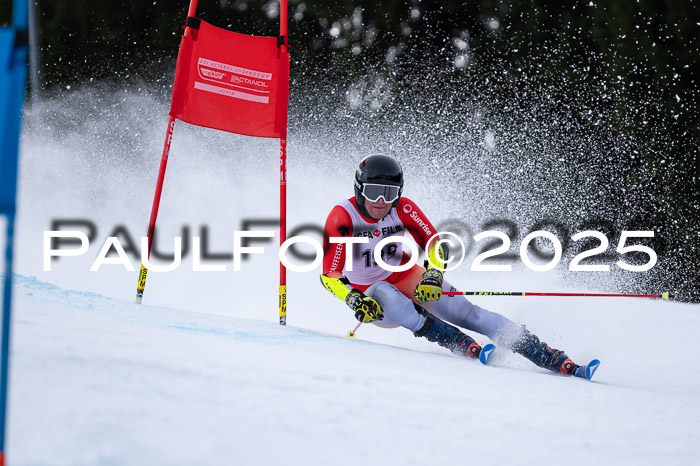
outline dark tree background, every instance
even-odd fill
[[[614,130],[634,138],[641,154],[627,160],[630,186],[651,180],[655,186],[655,196],[642,200],[651,225],[672,225],[673,234],[666,237],[661,252],[683,256],[692,273],[684,275],[683,298],[698,300],[700,189],[698,98],[700,70],[700,14],[696,0],[621,0],[613,2],[598,0],[469,0],[375,0],[371,1],[289,0],[289,41],[294,62],[292,72],[310,79],[339,79],[371,72],[397,72],[403,76],[418,76],[427,71],[440,82],[429,92],[440,92],[441,87],[462,83],[465,94],[480,89],[469,84],[486,77],[483,70],[504,75],[494,84],[516,106],[527,107],[523,83],[548,87],[562,105],[562,116],[573,121],[584,119],[580,101],[576,101],[576,86],[585,81],[598,109],[605,108],[613,117]],[[42,92],[90,81],[139,79],[166,88],[171,85],[187,0],[63,0],[39,2]],[[200,0],[197,16],[215,25],[248,34],[278,35],[278,2],[263,0]],[[0,24],[9,22],[11,2],[0,3]],[[643,168],[647,179],[634,179],[635,168]]]

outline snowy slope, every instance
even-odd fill
[[[697,306],[636,301],[634,311],[612,316],[610,305],[591,311],[591,318],[618,325],[597,338],[602,365],[594,382],[549,375],[512,355],[500,354],[492,368],[460,359],[438,349],[426,352],[362,341],[362,327],[358,339],[344,338],[341,330],[325,333],[260,321],[132,304],[90,293],[65,290],[29,277],[18,276],[16,283],[8,452],[11,464],[99,465],[104,464],[461,464],[693,464],[699,452],[698,372],[693,370],[696,349]],[[663,312],[666,325],[625,325],[634,312],[636,320],[653,322]],[[669,357],[662,353],[666,346],[676,349]]]
[[[343,335],[357,323],[346,307],[320,287],[317,271],[288,274],[288,328],[277,326],[277,237],[235,273],[227,260],[227,272],[193,273],[191,253],[174,273],[149,273],[143,306],[132,305],[138,275],[119,265],[105,265],[97,272],[88,271],[108,235],[123,226],[136,240],[146,232],[166,121],[167,102],[133,89],[107,90],[85,87],[29,109],[23,134],[15,269],[17,273],[11,367],[8,450],[10,465],[297,464],[692,464],[700,451],[698,398],[700,377],[695,367],[700,306],[647,300],[479,297],[473,301],[525,325],[551,345],[564,350],[580,364],[596,357],[603,361],[593,383],[553,376],[515,355],[500,351],[490,368],[462,360],[405,330],[362,326],[353,341]],[[232,252],[232,231],[242,229],[243,221],[277,218],[278,149],[276,141],[239,137],[177,123],[158,220],[160,250],[171,252],[173,235],[198,236],[208,226],[210,252]],[[380,150],[395,151],[392,133],[372,140],[361,123],[347,134],[334,127],[290,132],[289,159],[289,230],[305,223],[321,224],[334,204],[351,194],[353,168],[363,155]],[[470,273],[467,264],[447,276],[459,289],[551,291],[615,291],[624,281],[645,279],[643,274],[528,272],[522,266],[509,273]],[[518,193],[503,191],[504,204],[493,199],[435,196],[428,183],[420,183],[423,166],[408,162],[405,194],[418,202],[436,224],[462,215],[475,231],[484,208],[505,209]],[[53,260],[51,271],[43,271],[43,233],[57,219],[87,219],[96,226],[96,236],[86,255]]]

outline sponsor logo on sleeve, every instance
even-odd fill
[[[330,270],[331,271],[335,271],[339,270],[341,258],[342,258],[343,246],[344,245],[340,243],[336,245],[331,265]]]
[[[421,229],[430,237],[433,233],[426,222],[422,219],[420,218],[418,213],[415,211],[413,211],[410,216]]]

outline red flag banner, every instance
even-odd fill
[[[170,115],[191,124],[249,136],[282,138],[286,137],[289,75],[289,53],[282,51],[277,38],[245,35],[218,28],[204,22],[195,20],[191,35],[182,36],[177,64]]]

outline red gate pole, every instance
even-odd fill
[[[286,240],[286,206],[287,202],[286,177],[286,157],[287,135],[287,128],[285,124],[284,132],[280,138],[280,247]],[[279,308],[279,321],[280,325],[286,325],[286,269],[282,262],[280,262]],[[280,0],[280,21],[281,53],[287,53],[287,0]]]
[[[286,135],[280,139],[280,247],[286,239]],[[280,325],[286,325],[286,267],[280,261],[280,275],[279,298],[279,321]]]
[[[669,294],[667,291],[660,294],[623,294],[617,293],[613,294],[603,293],[561,293],[539,292],[499,292],[477,291],[445,291],[441,294],[448,296],[462,295],[469,296],[530,296],[565,297],[632,297],[655,298],[660,298],[664,300],[669,300]]]
[[[148,250],[147,257],[150,258],[152,240],[155,228],[164,179],[175,123],[175,117],[171,115],[169,118],[164,146],[162,154],[154,197],[148,229],[147,236],[147,242]],[[146,282],[147,274],[147,269],[143,263],[141,265],[137,287],[136,300],[136,304],[141,304]]]
[[[152,240],[155,228],[165,173],[173,135],[175,122],[175,117],[171,114],[169,118],[159,171],[152,207],[147,236],[147,256],[149,259],[152,245]],[[141,304],[146,283],[147,273],[147,269],[142,262],[138,280],[136,298],[136,303]],[[196,10],[198,0],[191,0],[189,6],[188,13],[188,17],[194,17]],[[184,34],[186,37],[192,33],[190,27],[186,27]]]

